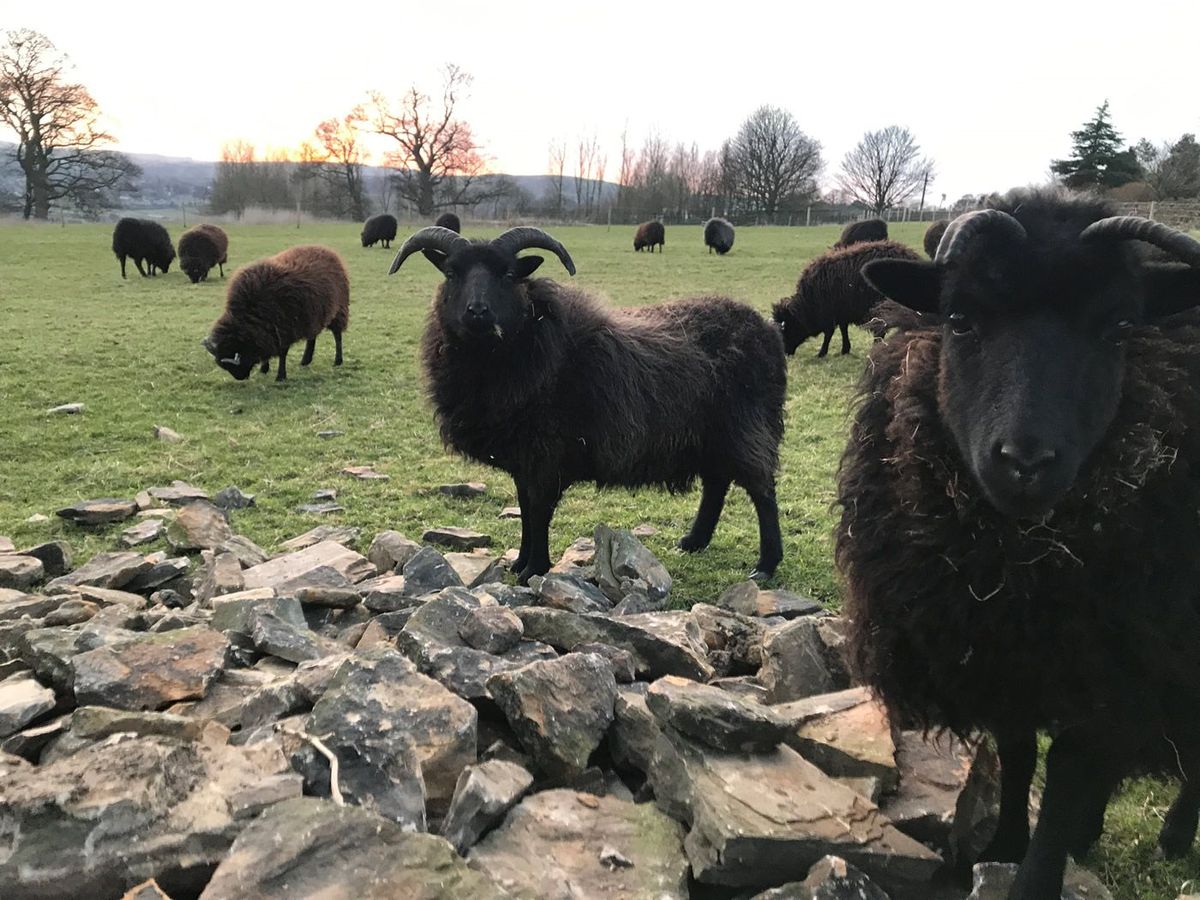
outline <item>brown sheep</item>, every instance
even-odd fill
[[[180,267],[188,276],[193,284],[206,279],[212,267],[216,264],[223,278],[223,266],[227,261],[228,237],[221,228],[210,224],[200,224],[185,232],[180,238],[178,246]]]
[[[634,240],[634,249],[639,252],[645,248],[654,253],[654,246],[658,245],[660,253],[665,248],[665,228],[661,222],[651,221],[639,225]]]
[[[286,357],[291,344],[301,340],[307,341],[301,365],[308,366],[312,359],[317,335],[327,328],[334,336],[336,350],[334,366],[342,365],[342,335],[348,326],[349,310],[349,280],[343,261],[334,251],[322,246],[307,245],[294,247],[240,269],[230,281],[225,310],[203,343],[219,365],[239,380],[245,380],[257,364],[264,373],[269,371],[269,359],[276,355],[279,359],[276,381],[286,381]]]
[[[833,245],[833,249],[838,249],[861,243],[888,240],[889,235],[887,223],[883,220],[878,218],[874,218],[852,222],[845,226],[838,241]]]
[[[938,245],[949,224],[949,220],[941,219],[933,222],[926,231],[923,241],[924,250],[931,260],[936,256]]]

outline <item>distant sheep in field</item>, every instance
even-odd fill
[[[552,251],[572,275],[576,267],[562,244],[538,228],[515,227],[489,242],[468,240],[442,228],[430,227],[413,234],[397,253],[391,272],[419,251],[444,274],[422,340],[422,361],[444,443],[463,455],[512,475],[522,513],[522,541],[513,570],[523,582],[550,569],[549,526],[562,493],[573,483],[591,481],[602,487],[659,485],[680,492],[700,478],[703,490],[696,519],[678,545],[687,552],[702,550],[711,540],[731,483],[745,488],[756,509],[759,528],[759,556],[752,577],[770,577],[783,555],[774,485],[786,387],[786,364],[779,332],[752,308],[725,297],[701,297],[634,309],[607,309],[581,290],[546,279],[530,279],[543,257],[517,254],[533,247]]]
[[[638,226],[634,240],[634,249],[639,252],[644,249],[654,252],[655,244],[661,253],[665,245],[665,229],[662,223],[657,221],[650,221]]]
[[[718,217],[708,220],[704,226],[704,241],[711,254],[714,250],[720,255],[724,255],[732,248],[734,241],[734,226],[726,220]]]
[[[885,298],[860,275],[863,265],[875,259],[919,259],[919,255],[905,245],[889,241],[875,241],[830,251],[814,259],[802,272],[793,295],[774,304],[773,315],[783,334],[786,353],[791,355],[804,340],[822,333],[825,337],[817,357],[825,357],[835,330],[840,329],[842,337],[842,355],[850,352],[849,324],[864,324],[872,318],[872,309]]]
[[[382,242],[385,249],[390,249],[390,241],[395,239],[398,227],[397,219],[391,214],[384,213],[371,217],[364,223],[360,237],[363,248],[372,247],[378,242]]]
[[[936,256],[938,245],[949,224],[949,220],[941,219],[933,222],[926,231],[923,241],[924,250],[929,258],[932,259]]]
[[[157,270],[167,273],[176,254],[168,233],[162,225],[152,220],[124,217],[118,221],[113,231],[112,250],[120,261],[122,278],[126,278],[126,260],[131,257],[142,277],[155,275]]]
[[[839,249],[858,243],[888,240],[888,229],[887,224],[883,219],[873,218],[850,223],[844,228],[838,241],[833,245],[833,249]]]
[[[456,233],[461,233],[461,225],[460,218],[454,212],[444,212],[435,220],[435,226],[446,228]]]
[[[257,364],[263,373],[269,372],[270,357],[279,357],[276,381],[286,380],[286,356],[291,345],[301,340],[307,341],[301,365],[306,367],[312,360],[317,336],[327,328],[334,336],[336,351],[334,366],[342,365],[342,334],[347,329],[349,316],[349,279],[343,262],[335,252],[323,246],[306,245],[294,247],[240,269],[230,281],[225,310],[203,343],[219,365],[239,380],[245,380]]]
[[[206,280],[211,269],[215,264],[223,278],[223,266],[227,261],[228,237],[221,228],[210,224],[200,224],[185,232],[180,238],[178,247],[180,268],[185,272],[193,283]]]

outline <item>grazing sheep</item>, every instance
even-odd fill
[[[607,310],[585,293],[547,279],[528,279],[543,261],[541,256],[516,256],[523,249],[540,248],[554,252],[571,275],[576,269],[564,246],[538,228],[513,228],[490,242],[468,240],[437,226],[417,232],[404,243],[390,271],[418,250],[444,273],[422,340],[422,360],[444,443],[465,456],[508,472],[514,479],[522,515],[522,547],[513,568],[523,582],[550,569],[548,527],[562,493],[574,482],[591,481],[601,487],[658,485],[681,492],[699,478],[704,491],[695,521],[679,547],[696,552],[709,544],[731,482],[746,488],[757,510],[761,546],[753,577],[770,577],[783,555],[774,488],[787,375],[779,332],[750,307],[724,297],[706,297],[629,310]]]
[[[875,259],[897,259],[916,260],[920,257],[909,248],[896,242],[876,241],[830,251],[814,259],[802,272],[793,295],[776,303],[773,309],[773,315],[783,334],[786,353],[791,356],[805,339],[821,334],[825,336],[817,357],[826,357],[835,330],[841,329],[843,355],[850,352],[849,324],[865,324],[872,316],[872,309],[885,298],[860,275],[863,265]]]
[[[836,560],[845,578],[851,657],[859,676],[883,697],[896,723],[995,736],[1002,764],[1000,827],[983,858],[1021,863],[1009,900],[1059,898],[1067,853],[1083,853],[1101,832],[1107,799],[1124,775],[1161,764],[1187,782],[1168,814],[1158,842],[1168,857],[1184,854],[1195,837],[1200,794],[1200,337],[1200,243],[1148,220],[1115,217],[1103,202],[1023,190],[951,223],[933,262],[875,261],[863,273],[880,291],[920,312],[939,312],[946,324],[876,345],[862,380],[861,401],[841,465]],[[1027,802],[1040,728],[1053,731],[1040,817],[1030,840]],[[1152,242],[1188,264],[1146,265],[1127,243],[1134,238]]]
[[[924,236],[923,243],[924,249],[929,258],[933,259],[936,255],[938,245],[949,224],[949,220],[941,219],[933,222],[928,228]]]
[[[660,254],[665,246],[665,228],[661,222],[651,221],[639,225],[634,239],[634,248],[636,252],[648,248],[649,252],[654,252],[654,246],[658,245]]]
[[[843,230],[838,241],[833,245],[833,249],[839,249],[858,243],[888,240],[888,229],[887,224],[883,219],[873,218],[849,223]]]
[[[712,218],[704,224],[704,241],[710,253],[714,250],[720,255],[727,254],[734,244],[734,226],[723,218]]]
[[[461,223],[459,217],[454,212],[443,212],[435,221],[435,225],[446,228],[456,233],[461,233]]]
[[[118,221],[113,231],[112,250],[120,261],[122,278],[126,278],[126,259],[132,258],[140,274],[144,277],[155,275],[157,270],[167,273],[176,254],[168,233],[162,225],[152,220],[124,217]]]
[[[342,365],[342,334],[347,329],[349,316],[349,280],[344,264],[335,252],[325,247],[308,245],[294,247],[239,269],[229,283],[225,310],[203,343],[219,365],[240,381],[247,379],[255,366],[261,364],[262,373],[268,372],[270,357],[279,357],[276,381],[286,381],[286,360],[289,347],[300,339],[307,341],[300,365],[307,366],[312,360],[317,335],[327,328],[333,334],[336,348],[334,366]]]
[[[185,232],[179,239],[179,253],[180,267],[189,277],[193,284],[206,279],[211,269],[215,264],[223,278],[223,266],[227,261],[228,237],[222,229],[214,225],[200,224]]]
[[[378,242],[382,242],[385,249],[390,249],[390,242],[395,239],[398,227],[397,219],[391,214],[383,213],[369,218],[365,223],[361,232],[361,243],[364,248],[372,247]]]

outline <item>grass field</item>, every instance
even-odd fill
[[[357,225],[229,226],[232,267],[298,243],[324,243],[343,254],[351,274],[351,324],[345,340],[346,365],[334,370],[332,338],[322,336],[311,368],[300,368],[297,347],[284,385],[257,374],[240,384],[218,369],[199,344],[223,306],[224,284],[218,277],[194,287],[176,267],[165,278],[121,280],[106,226],[0,226],[0,530],[21,545],[60,536],[72,543],[78,559],[115,547],[118,527],[89,533],[59,522],[53,510],[82,498],[131,495],[145,487],[180,478],[214,492],[232,483],[258,496],[257,508],[234,514],[234,528],[268,549],[324,520],[359,526],[366,536],[390,527],[416,538],[429,525],[453,524],[488,532],[500,547],[516,546],[520,524],[496,519],[501,508],[517,503],[508,477],[449,455],[437,437],[417,366],[417,343],[438,273],[418,257],[391,279],[386,274],[393,252],[359,247]],[[670,227],[665,254],[633,254],[631,227],[556,228],[578,264],[577,282],[621,306],[705,293],[725,293],[764,309],[790,291],[804,262],[836,240],[836,228],[742,228],[733,252],[724,259],[704,252],[698,227]],[[817,343],[804,344],[790,365],[787,423],[778,493],[786,554],[775,583],[837,606],[840,597],[831,561],[834,475],[846,434],[847,403],[870,343],[859,330],[851,356],[816,360]],[[553,556],[601,521],[620,528],[647,522],[659,531],[645,541],[677,579],[673,597],[680,605],[709,600],[748,572],[758,547],[754,513],[744,493],[734,489],[710,549],[692,557],[673,549],[694,513],[699,494],[604,492],[577,485],[560,504],[550,533]],[[1144,780],[1131,786],[1110,811],[1108,832],[1091,864],[1123,898],[1175,898],[1190,877],[1200,879],[1200,851],[1170,866],[1153,860],[1154,835],[1175,788]],[[327,520],[293,512],[320,487],[336,487],[346,511]],[[438,484],[468,480],[485,481],[490,491],[480,500],[452,500],[430,491]],[[392,479],[360,483],[338,473],[345,465],[372,464]],[[45,409],[72,401],[87,405],[82,416],[46,416]],[[923,226],[897,225],[892,235],[919,247]],[[185,436],[181,444],[161,443],[151,433],[157,423]],[[345,432],[329,441],[316,437],[323,429]],[[26,523],[35,512],[51,516],[49,523]],[[542,272],[567,277],[550,261]]]

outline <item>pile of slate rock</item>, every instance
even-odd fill
[[[0,884],[5,898],[95,897],[584,898],[966,898],[972,860],[989,838],[997,804],[997,762],[986,747],[896,729],[866,690],[852,686],[842,656],[844,622],[807,598],[747,582],[731,586],[710,604],[672,595],[669,572],[632,533],[604,527],[573,543],[551,572],[519,588],[506,573],[514,552],[493,553],[488,536],[456,528],[430,528],[418,542],[388,530],[367,540],[353,527],[323,524],[268,553],[232,528],[254,501],[233,487],[215,496],[180,481],[125,500],[89,501],[59,512],[82,527],[109,529],[122,549],[77,564],[63,540],[20,549],[0,537]],[[976,866],[972,898],[1004,897],[1012,867]],[[1097,900],[1108,895],[1090,873],[1075,869],[1063,896]]]

